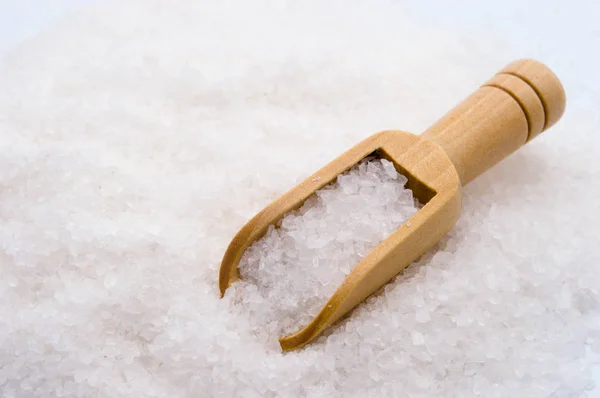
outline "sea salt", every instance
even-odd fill
[[[552,29],[548,21],[593,21],[597,14],[558,0],[538,9],[545,18],[528,18],[531,10],[515,0],[501,3],[516,18],[501,18],[479,6],[479,24],[462,24],[466,34],[429,18],[424,25],[411,12],[420,9],[428,19],[431,10],[397,1],[306,1],[104,0],[87,12],[63,19],[58,26],[24,42],[0,68],[0,397],[15,397],[379,397],[418,398],[439,397],[592,397],[593,362],[600,362],[600,253],[598,249],[600,125],[597,113],[599,94],[594,62],[575,62],[579,48],[595,48],[597,23],[577,23],[577,29]],[[281,246],[263,252],[264,269],[219,295],[218,270],[224,251],[239,228],[273,199],[372,132],[391,127],[421,132],[514,56],[514,46],[498,43],[512,34],[518,47],[559,66],[571,106],[560,123],[464,187],[462,214],[455,227],[435,247],[321,337],[298,351],[282,353],[275,332],[307,323],[331,291],[385,233],[369,229],[391,221],[387,218],[332,232],[320,218],[283,242],[294,256],[309,252],[281,280],[302,282],[291,286],[293,298],[266,272],[284,272],[266,266],[288,260]],[[523,26],[546,24],[545,34],[566,40],[522,41]],[[398,206],[399,198],[383,205],[379,196],[367,206],[335,201],[353,215],[364,217],[372,206]],[[332,244],[347,261],[344,265],[321,257]],[[293,233],[305,214],[274,230],[273,241],[285,230]],[[382,163],[387,186],[399,181],[390,164]],[[314,306],[297,307],[300,297],[315,298]],[[495,25],[494,32],[474,33],[476,28]],[[326,190],[318,203],[338,194]],[[271,278],[272,286],[257,286]]]
[[[251,316],[255,322],[268,325],[274,339],[282,333],[291,333],[304,326],[316,315],[354,267],[372,250],[418,210],[418,202],[409,189],[405,188],[407,178],[397,172],[392,162],[384,159],[368,159],[339,176],[335,182],[318,191],[298,210],[287,215],[278,223],[277,228],[271,226],[265,236],[256,242],[246,251],[239,266],[243,281],[236,286],[242,301],[252,308]],[[245,290],[249,284],[255,285],[256,289]],[[258,300],[263,301],[262,305],[256,305]]]

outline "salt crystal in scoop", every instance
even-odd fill
[[[365,256],[418,210],[418,204],[410,190],[404,188],[407,178],[398,173],[392,163],[384,159],[366,159],[309,198],[300,209],[286,215],[278,224],[277,228],[271,226],[264,237],[253,243],[245,253],[239,267],[242,280],[236,284],[243,303],[250,310],[250,317],[257,327],[266,327],[273,338],[280,335],[293,332],[309,323],[317,314],[351,271]]]

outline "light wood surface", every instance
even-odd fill
[[[256,240],[264,235],[269,225],[275,224],[287,213],[300,207],[309,196],[335,180],[338,175],[349,169],[369,155],[376,154],[393,162],[398,171],[408,178],[407,185],[424,206],[394,233],[383,241],[357,265],[315,318],[306,326],[294,334],[280,338],[282,349],[286,351],[298,348],[315,339],[328,327],[341,318],[384,285],[433,246],[452,228],[460,213],[462,187],[559,120],[565,110],[565,93],[557,77],[544,64],[531,60],[518,60],[508,65],[466,99],[419,136],[400,131],[385,131],[371,136],[338,157],[268,206],[249,221],[236,235],[228,247],[221,264],[219,283],[221,294],[239,278],[238,264],[245,250]]]
[[[471,95],[423,133],[421,137],[434,141],[442,147],[451,159],[459,174],[463,186],[551,126],[562,116],[565,108],[565,96],[563,87],[557,77],[544,64],[531,60],[519,60],[508,65]]]

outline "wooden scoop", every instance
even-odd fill
[[[265,234],[269,225],[274,225],[287,213],[301,207],[307,198],[369,155],[376,155],[391,161],[399,172],[408,178],[407,186],[424,206],[395,232],[382,242],[357,265],[314,319],[305,327],[291,335],[280,338],[281,348],[286,351],[301,347],[314,339],[327,328],[380,288],[439,241],[453,226],[460,214],[462,187],[558,121],[565,110],[565,93],[559,80],[545,65],[533,60],[518,60],[508,65],[466,99],[419,136],[401,131],[384,131],[369,137],[334,160],[268,206],[254,217],[239,231],[230,244],[221,263],[219,282],[221,294],[239,277],[238,263],[246,249]]]

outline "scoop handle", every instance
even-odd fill
[[[511,63],[501,70],[481,87],[424,132],[422,136],[440,145],[445,151],[454,165],[460,177],[463,186],[557,122],[564,112],[566,102],[564,89],[556,75],[547,67],[538,61],[527,59],[522,59]]]

